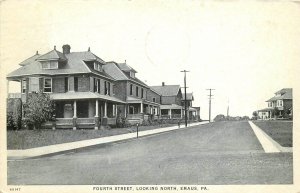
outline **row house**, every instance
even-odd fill
[[[7,81],[16,81],[21,83],[21,98],[22,102],[26,102],[28,96],[32,93],[40,91],[50,94],[50,98],[55,102],[56,106],[55,112],[56,116],[56,127],[61,128],[68,127],[66,128],[74,127],[72,129],[92,127],[98,129],[100,125],[116,124],[117,109],[117,105],[125,104],[125,102],[114,96],[114,86],[117,81],[103,70],[105,62],[100,58],[91,52],[90,50],[82,52],[70,52],[71,47],[68,45],[63,45],[63,52],[56,51],[56,47],[51,51],[45,54],[41,55],[37,53],[28,59],[20,63],[20,68],[7,75]]]
[[[292,88],[284,88],[274,93],[276,95],[266,101],[268,103],[268,107],[265,108],[257,111],[259,119],[267,120],[269,119],[284,118],[288,118],[292,117],[293,111],[293,105]],[[278,111],[277,114],[276,116],[276,111]]]
[[[105,72],[116,80],[115,87],[115,96],[121,100],[127,103],[124,105],[118,105],[118,113],[122,115],[127,118],[128,122],[132,124],[137,123],[142,123],[143,120],[153,119],[157,119],[160,115],[160,96],[147,85],[143,81],[139,80],[136,76],[137,71],[127,64],[126,63],[117,63],[113,61],[105,63],[107,64],[104,67]]]

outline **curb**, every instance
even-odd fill
[[[137,138],[136,132],[132,132],[134,133],[129,133],[118,135],[111,136],[92,139],[78,141],[72,142],[53,145],[34,148],[23,150],[7,150],[7,158],[11,160],[18,160],[23,159],[38,158],[47,156],[52,155],[57,155],[63,153],[71,152],[76,151],[80,151],[80,150],[96,146],[106,145],[110,143],[124,141]],[[150,130],[139,131],[139,137],[149,136],[154,134],[163,133],[175,130],[184,129],[185,127],[172,126],[172,127],[159,128]],[[199,122],[195,123],[189,124],[187,128],[199,125],[206,124],[209,122]]]

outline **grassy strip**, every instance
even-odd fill
[[[7,130],[7,149],[25,149],[44,146],[64,143],[77,141],[81,140],[92,139],[102,137],[117,135],[134,132],[136,132],[136,125],[128,128],[120,128],[108,129],[92,130],[82,129],[74,130],[61,129],[53,130],[48,129],[36,130]],[[177,125],[178,124],[162,124],[164,125],[146,126],[139,126],[139,131],[149,130]]]
[[[260,128],[273,139],[281,145],[281,146],[286,147],[292,147],[293,145],[293,122],[289,121],[254,121],[255,124]]]

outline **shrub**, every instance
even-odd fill
[[[39,92],[37,93],[32,93],[28,95],[28,99],[26,103],[24,105],[24,113],[25,118],[24,120],[26,124],[29,128],[41,129],[41,125],[46,122],[49,121],[53,120],[54,110],[54,104],[50,99],[50,95],[45,93]]]
[[[17,99],[13,98],[14,99],[8,99],[7,104],[7,129],[11,129],[16,130],[21,128],[22,110],[22,104],[21,99]]]

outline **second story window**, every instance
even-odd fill
[[[78,77],[74,77],[74,91],[78,91]]]
[[[144,96],[144,91],[142,87],[141,89],[141,98],[145,97]]]
[[[154,96],[152,99],[153,102],[156,102],[156,98]]]
[[[69,90],[69,78],[67,77],[66,76],[64,81],[65,83],[64,87],[65,85],[65,92],[68,92]]]
[[[130,95],[133,95],[133,86],[134,85],[130,84]]]
[[[26,79],[25,79],[23,80],[22,81],[22,93],[26,93]]]
[[[139,89],[140,88],[136,87],[136,94],[137,98],[139,94]]]
[[[100,79],[98,79],[94,78],[94,92],[96,92],[100,93]]]
[[[52,78],[44,78],[44,91],[45,93],[49,93],[52,92]]]

